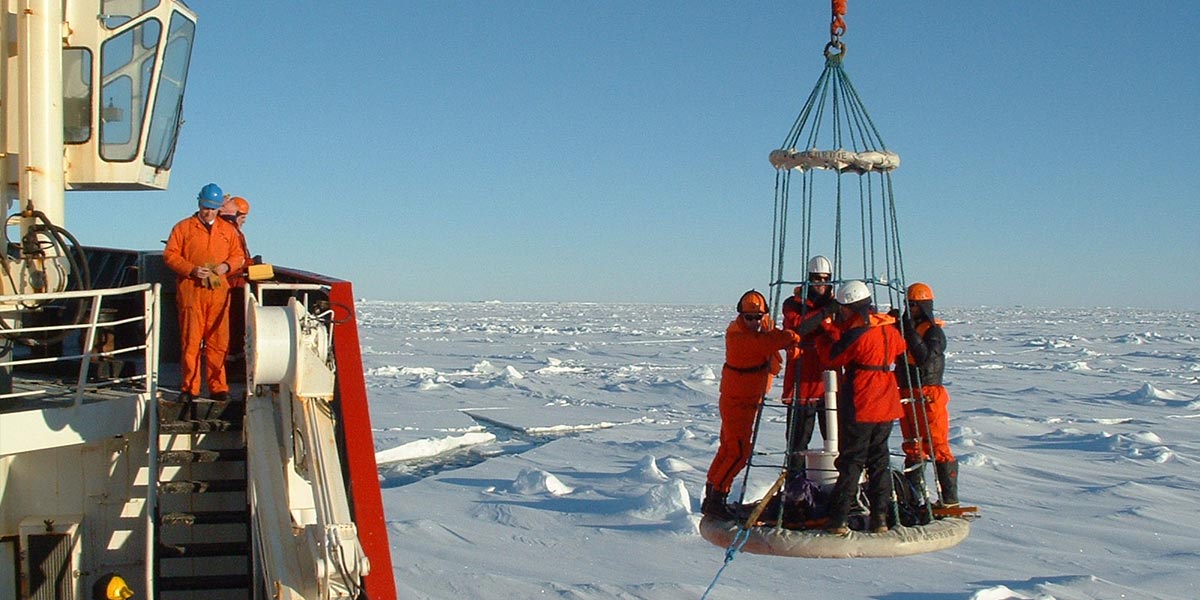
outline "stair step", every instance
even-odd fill
[[[249,516],[248,511],[208,511],[198,512],[175,512],[163,514],[160,519],[161,525],[182,525],[186,526],[197,525],[224,524],[245,524],[249,522]]]
[[[247,542],[213,542],[209,543],[163,544],[159,546],[159,558],[185,558],[236,556],[249,556],[250,548]]]
[[[160,482],[160,493],[167,494],[192,494],[234,492],[244,492],[247,488],[246,481],[242,479],[231,479],[227,480],[217,480],[195,481],[196,480]]]
[[[221,402],[203,398],[198,398],[188,404],[165,400],[159,400],[159,423],[190,419],[205,420],[224,420],[238,422],[242,421],[245,411],[245,400],[233,400]]]
[[[195,434],[233,431],[241,431],[243,427],[242,421],[212,419],[206,420],[180,420],[160,422],[159,429],[160,434]]]
[[[193,590],[200,591],[220,589],[241,589],[250,587],[251,579],[248,575],[242,574],[234,575],[217,575],[170,577],[161,577],[156,580],[155,584],[158,591],[186,591]]]
[[[246,451],[243,447],[234,449],[208,450],[177,450],[163,451],[160,455],[160,463],[164,465],[180,465],[198,463],[211,463],[221,461],[246,461]]]

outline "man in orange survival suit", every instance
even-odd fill
[[[922,489],[923,463],[933,456],[942,506],[958,506],[957,486],[958,464],[949,446],[949,419],[948,408],[949,396],[943,384],[946,341],[941,320],[933,317],[933,290],[927,285],[918,281],[907,288],[907,311],[899,323],[908,347],[907,360],[898,363],[897,379],[901,393],[906,398],[923,398],[925,418],[915,413],[911,404],[901,420],[907,477],[918,490]]]
[[[230,271],[226,276],[230,289],[228,306],[229,342],[230,351],[227,358],[228,368],[239,376],[244,376],[245,302],[246,270],[253,262],[243,230],[250,208],[248,201],[238,195],[225,200],[219,211],[219,217],[234,226],[238,234],[239,244],[243,258],[243,265]]]
[[[182,383],[178,401],[189,402],[201,393],[200,369],[202,351],[208,390],[213,400],[228,400],[228,389],[225,374],[225,359],[228,348],[229,331],[226,318],[228,295],[228,286],[224,276],[232,270],[242,266],[243,259],[236,229],[227,222],[218,218],[218,212],[223,202],[222,190],[211,182],[203,187],[198,196],[199,211],[173,226],[164,251],[164,262],[177,276],[177,297],[182,347],[181,363]]]
[[[774,329],[774,322],[768,313],[766,298],[754,289],[743,294],[737,305],[738,317],[728,325],[725,336],[725,358],[720,385],[719,408],[722,420],[718,450],[707,473],[707,482],[701,510],[704,515],[730,521],[735,517],[726,503],[735,475],[746,466],[750,456],[750,444],[754,422],[762,400],[769,391],[774,377],[781,370],[782,360],[778,351],[799,343],[799,335],[791,331]]]
[[[794,295],[786,299],[782,306],[783,328],[800,334],[799,356],[789,357],[784,370],[782,401],[786,404],[796,403],[789,411],[788,436],[789,455],[787,461],[789,475],[785,483],[785,496],[790,498],[797,492],[805,472],[804,451],[809,445],[818,416],[822,438],[826,435],[826,422],[822,403],[824,391],[822,355],[827,355],[831,341],[824,326],[837,311],[838,304],[833,301],[833,291],[831,283],[832,265],[827,257],[819,255],[809,260],[807,267],[807,284],[795,288]]]
[[[839,454],[835,461],[839,475],[831,494],[829,510],[829,532],[841,535],[849,532],[847,521],[850,506],[857,493],[860,476],[865,468],[868,478],[867,498],[870,505],[870,529],[876,533],[888,532],[888,517],[891,513],[892,490],[888,441],[894,423],[903,413],[894,371],[896,361],[906,350],[905,341],[894,326],[894,318],[873,312],[871,291],[863,281],[849,281],[842,284],[835,293],[842,333],[831,349],[828,364],[830,368],[843,367],[844,372],[838,400]]]

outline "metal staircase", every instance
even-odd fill
[[[153,522],[155,553],[154,577],[156,597],[166,600],[205,599],[252,599],[253,580],[250,512],[247,496],[247,459],[243,424],[246,403],[241,400],[222,402],[199,398],[189,405],[159,401],[157,500]]]

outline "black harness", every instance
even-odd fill
[[[723,368],[732,370],[739,373],[748,374],[760,372],[770,369],[770,361],[768,360],[762,364],[753,367],[743,368],[733,366],[728,363],[724,363]]]

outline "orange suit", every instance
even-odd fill
[[[229,288],[224,275],[204,280],[191,275],[196,266],[215,266],[224,263],[232,271],[241,267],[244,261],[238,233],[234,226],[217,217],[211,225],[204,224],[197,213],[179,222],[173,227],[164,251],[164,262],[177,276],[177,302],[182,347],[181,364],[182,383],[181,392],[200,395],[200,364],[202,351],[206,375],[205,382],[211,395],[229,391],[225,375],[225,360],[228,349],[229,333],[226,317]]]
[[[762,331],[755,331],[747,327],[741,315],[727,326],[725,358],[720,385],[719,408],[722,420],[719,447],[707,473],[707,481],[717,492],[728,493],[737,474],[748,462],[750,455],[750,444],[755,418],[761,402],[770,389],[774,377],[781,369],[783,363],[778,351],[799,342],[799,335],[789,330],[776,330],[769,315],[763,315]]]
[[[907,410],[900,422],[904,438],[903,448],[907,465],[914,465],[932,456],[939,463],[955,461],[949,442],[949,415],[948,411],[949,395],[942,383],[946,342],[941,320],[931,320],[925,317],[918,324],[905,328],[909,351],[904,362],[898,362],[898,380],[902,396],[906,398],[924,398],[925,419],[918,419],[913,410]]]

